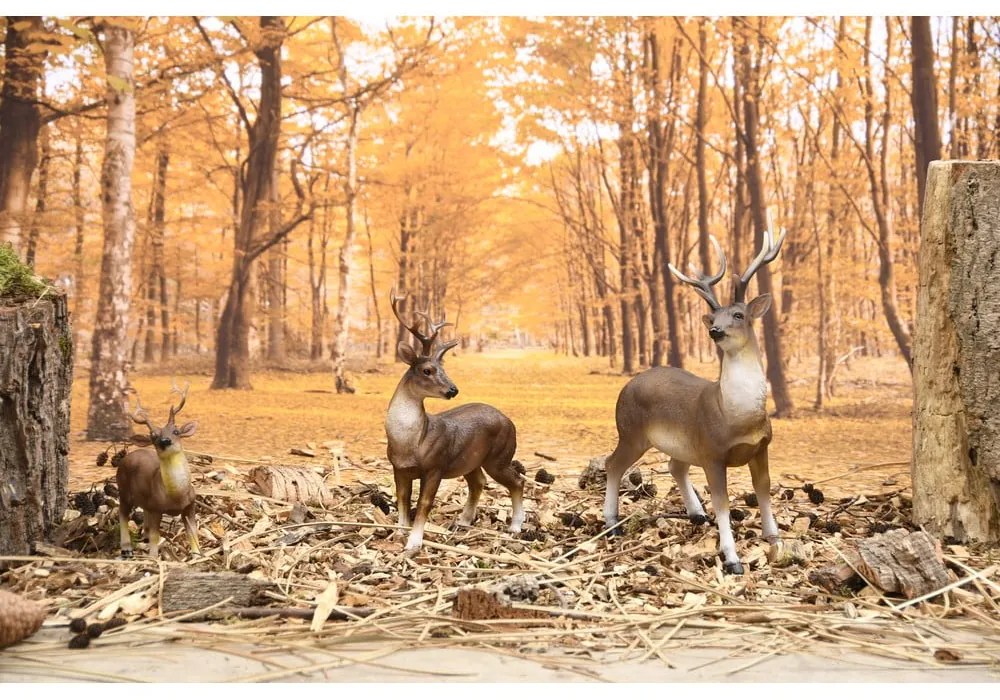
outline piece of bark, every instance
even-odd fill
[[[293,455],[309,457],[315,457],[316,455],[315,451],[309,449],[299,448],[291,448],[289,452]]]
[[[995,408],[1000,397],[1000,343],[1000,265],[995,263],[1000,252],[1000,161],[937,161],[930,163],[921,224],[916,322],[913,339],[913,521],[938,537],[1000,542],[1000,413]]]
[[[249,477],[256,492],[276,500],[291,503],[302,503],[306,505],[328,506],[333,504],[334,498],[320,474],[310,468],[287,466],[259,466],[250,471]]]
[[[920,596],[946,586],[949,580],[938,543],[925,532],[910,532],[900,529],[895,529],[859,542],[857,547],[859,559],[858,570],[865,579],[884,591],[901,593],[909,599]]]
[[[500,602],[494,593],[478,588],[463,588],[458,591],[453,607],[453,614],[461,620],[517,619],[543,619],[551,616],[548,612],[522,609]]]
[[[212,573],[181,571],[171,571],[164,580],[161,603],[161,608],[165,613],[186,610],[196,610],[217,604],[226,599],[232,597],[229,604],[233,607],[251,607],[262,601],[263,591],[275,588],[274,584],[250,578],[240,574],[226,572]]]
[[[65,295],[52,289],[42,299],[16,300],[0,297],[0,554],[29,554],[34,541],[49,539],[54,528],[60,524],[66,507],[68,471],[70,396],[73,359],[72,338]]]
[[[860,561],[857,551],[849,547],[845,547],[843,551],[844,556],[848,561],[841,561],[835,564],[818,569],[809,573],[808,578],[809,582],[821,587],[830,592],[839,594],[844,592],[844,589],[854,592],[861,590],[866,584],[856,571]]]

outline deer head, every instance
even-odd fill
[[[703,315],[702,320],[718,347],[727,353],[740,351],[753,338],[752,321],[763,316],[771,306],[771,294],[759,295],[748,303],[744,301],[746,290],[751,279],[761,267],[771,262],[776,258],[785,237],[784,231],[775,243],[770,231],[765,231],[761,249],[742,275],[734,277],[733,302],[724,307],[715,295],[714,287],[723,277],[727,268],[726,256],[714,236],[709,236],[717,256],[721,261],[721,269],[714,275],[708,275],[696,270],[693,277],[686,276],[672,265],[667,265],[672,273],[679,281],[694,287],[696,292],[710,305],[711,313]]]
[[[129,439],[132,443],[141,446],[153,446],[159,456],[164,456],[182,451],[180,440],[189,437],[195,433],[197,422],[193,421],[186,423],[179,428],[175,424],[175,419],[184,407],[190,384],[188,383],[182,391],[174,384],[170,392],[180,394],[180,400],[177,406],[171,405],[166,424],[159,428],[151,422],[147,412],[142,406],[137,394],[136,399],[136,411],[130,411],[126,402],[126,413],[133,422],[147,427],[149,434],[136,433]]]
[[[424,319],[428,328],[428,333],[421,332],[419,322],[408,323],[401,317],[400,304],[407,296],[397,296],[394,289],[391,293],[391,305],[395,316],[400,322],[421,344],[420,354],[407,342],[399,342],[397,346],[397,358],[410,367],[406,376],[412,393],[420,398],[429,397],[452,399],[458,394],[458,390],[445,371],[443,365],[443,355],[458,344],[458,340],[453,340],[435,347],[438,334],[443,327],[451,324],[442,319],[434,323],[426,312],[415,312]]]

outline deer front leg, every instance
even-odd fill
[[[772,544],[777,544],[779,537],[779,532],[772,510],[770,494],[770,482],[768,466],[768,455],[767,448],[765,445],[749,462],[753,486],[757,499],[760,512],[762,528],[762,537]]]
[[[412,478],[405,474],[400,470],[394,470],[394,478],[396,494],[396,502],[398,514],[398,525],[402,527],[408,527],[411,523],[410,514],[412,491]]]
[[[414,522],[404,550],[404,555],[411,556],[417,552],[422,546],[424,528],[441,481],[441,476],[437,474],[428,474],[421,478],[420,489]]]
[[[728,492],[726,480],[726,468],[723,463],[704,467],[711,493],[711,497],[719,533],[720,547],[724,562],[724,573],[729,574],[744,574],[744,569],[737,555],[731,527]]]
[[[161,536],[160,533],[160,526],[162,515],[161,513],[146,510],[144,516],[144,524],[149,541],[150,548],[149,551],[150,557],[154,559],[158,558],[158,553]]]
[[[197,526],[194,501],[182,512],[182,517],[189,542],[190,552],[193,554],[201,554],[198,538]]]

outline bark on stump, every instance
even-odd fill
[[[921,229],[919,279],[913,365],[914,406],[913,417],[913,520],[937,536],[964,540],[1000,541],[1000,412],[996,408],[1000,399],[1000,211],[1000,162],[934,161],[929,167]]]
[[[72,339],[65,294],[50,292],[40,299],[17,300],[0,298],[0,554],[28,554],[36,541],[46,539],[63,515],[67,498],[70,403],[72,372]]]

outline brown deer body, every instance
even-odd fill
[[[712,382],[675,367],[654,367],[633,377],[620,392],[616,407],[616,421],[619,437],[616,448],[606,461],[607,481],[604,515],[608,526],[618,522],[618,493],[622,474],[652,446],[671,457],[669,469],[676,482],[688,514],[694,522],[705,522],[705,511],[688,477],[691,464],[703,467],[711,493],[726,573],[744,573],[736,552],[730,521],[726,469],[748,463],[761,514],[763,538],[777,544],[778,528],[771,509],[767,451],[773,432],[766,411],[766,380],[752,321],[764,315],[771,304],[770,295],[762,295],[745,304],[743,299],[748,282],[761,265],[772,261],[779,251],[784,235],[775,244],[767,233],[763,247],[746,272],[736,280],[733,304],[721,306],[712,288],[725,274],[726,260],[714,236],[711,240],[722,263],[722,270],[714,276],[687,277],[670,265],[670,270],[680,280],[693,286],[708,303],[713,312],[702,317],[711,337],[723,354],[719,380]]]
[[[511,464],[516,448],[516,430],[513,422],[496,408],[482,403],[467,404],[435,415],[428,414],[423,406],[426,398],[452,398],[459,393],[443,368],[443,354],[457,344],[455,340],[434,348],[437,333],[446,323],[430,324],[430,335],[421,334],[418,324],[409,325],[400,318],[398,304],[404,297],[391,296],[393,312],[400,321],[423,344],[420,355],[407,343],[398,343],[397,358],[409,366],[393,394],[386,415],[385,426],[388,443],[387,455],[393,466],[399,526],[411,526],[410,511],[413,480],[420,479],[420,490],[415,514],[404,552],[411,555],[422,547],[424,528],[442,479],[464,477],[469,485],[468,499],[458,523],[464,526],[472,525],[477,505],[488,474],[509,490],[512,506],[510,532],[520,532],[524,518],[523,499],[523,480]]]
[[[153,447],[129,452],[117,466],[116,479],[119,490],[119,515],[122,558],[132,557],[132,546],[128,526],[129,516],[134,508],[141,507],[144,513],[144,527],[149,539],[151,557],[156,558],[159,550],[161,517],[165,514],[182,516],[192,553],[200,553],[195,512],[195,495],[187,460],[180,440],[195,433],[196,422],[189,422],[178,428],[173,421],[185,405],[187,392],[185,388],[177,408],[171,406],[168,421],[161,429],[153,425],[140,405],[136,412],[128,414],[134,422],[147,426],[149,433],[132,435],[131,443]]]

